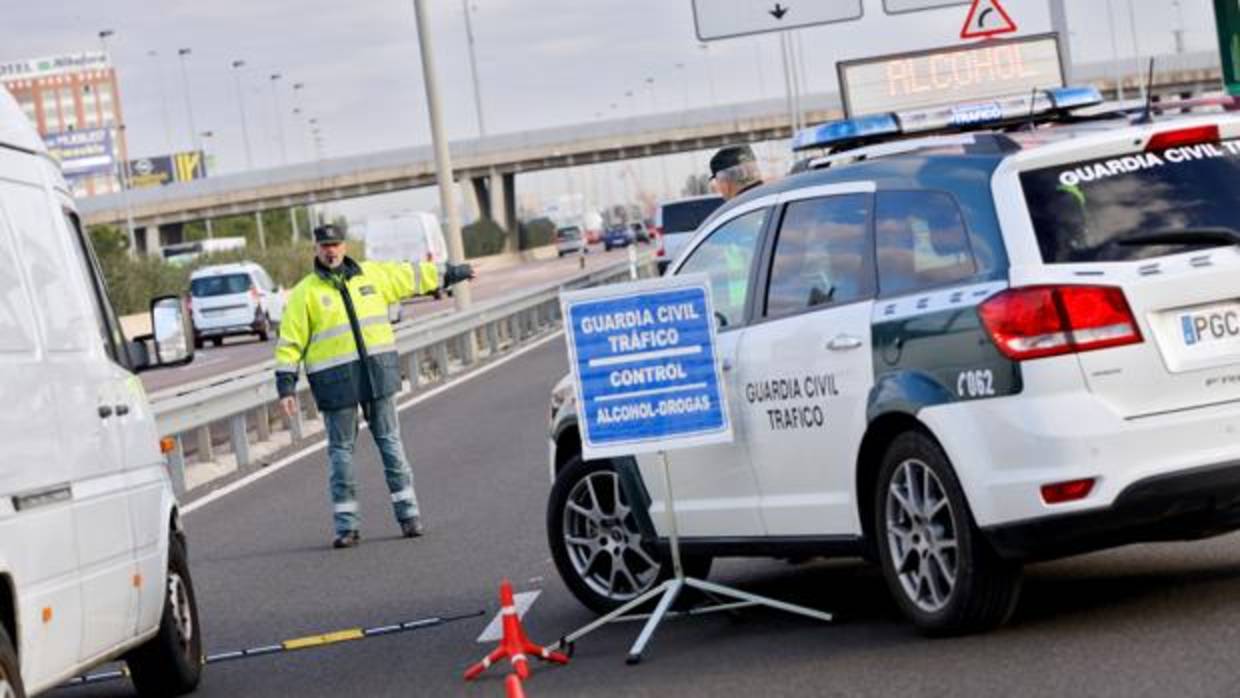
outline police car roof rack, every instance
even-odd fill
[[[1095,86],[1055,88],[977,103],[937,106],[919,110],[868,115],[833,121],[800,131],[794,136],[792,148],[794,152],[818,149],[833,154],[858,148],[907,139],[912,136],[992,131],[1027,125],[1071,120],[1073,111],[1102,104],[1102,96]]]

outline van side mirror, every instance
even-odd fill
[[[142,336],[129,343],[129,354],[135,371],[143,371],[155,368],[181,366],[190,363],[193,358],[192,325],[183,300],[180,296],[170,295],[153,299],[150,308],[151,334]]]

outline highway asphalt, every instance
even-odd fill
[[[197,351],[193,362],[185,367],[146,372],[140,376],[148,392],[153,393],[175,386],[232,372],[271,359],[275,344],[274,336],[265,343],[252,336],[225,337],[223,346],[217,348],[210,344]],[[473,284],[472,295],[475,302],[498,298],[568,277],[581,272],[578,259],[571,257],[537,261],[491,271],[484,270]],[[403,308],[404,320],[415,323],[419,318],[454,309],[453,300],[447,297],[437,301],[428,296],[407,302]],[[624,261],[628,252],[623,247],[606,253],[601,245],[592,247],[586,258],[588,271]],[[637,248],[645,252],[650,246],[642,245]]]
[[[364,540],[357,550],[331,551],[325,458],[322,450],[187,515],[190,553],[209,653],[332,631],[483,611],[483,616],[407,633],[207,667],[199,696],[504,696],[501,670],[467,686],[460,673],[491,647],[474,641],[496,610],[499,579],[510,576],[519,591],[543,590],[525,622],[534,640],[547,642],[588,622],[593,617],[570,596],[553,569],[545,540],[544,506],[547,490],[546,395],[567,365],[563,344],[556,338],[490,371],[424,400],[401,414],[429,534],[418,541],[398,538],[373,444],[365,440],[358,453]],[[764,610],[669,621],[654,639],[641,666],[625,666],[624,653],[640,628],[632,623],[610,627],[581,641],[569,667],[538,667],[524,688],[529,698],[597,696],[1217,696],[1240,694],[1240,538],[1230,536],[1202,542],[1134,547],[1031,567],[1016,618],[1009,626],[987,635],[941,640],[922,639],[901,619],[876,570],[854,561],[817,561],[799,565],[763,560],[719,561],[711,579],[834,612],[838,622],[828,625]],[[127,680],[56,692],[63,696],[131,696]]]

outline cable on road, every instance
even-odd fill
[[[266,645],[232,651],[209,654],[203,658],[203,665],[222,663],[314,648],[437,627],[450,623],[484,616],[487,612],[480,610],[475,612],[444,616],[438,616],[367,628],[355,628],[289,639],[276,644]],[[129,676],[128,668],[124,666],[116,670],[80,676],[66,682],[62,687],[75,687],[122,679]]]

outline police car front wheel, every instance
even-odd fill
[[[549,543],[557,569],[568,588],[584,605],[600,613],[606,613],[650,590],[670,576],[670,563],[642,538],[634,509],[611,461],[585,461],[575,455],[560,471],[550,493],[547,512],[547,527]],[[703,578],[709,572],[710,558],[688,557],[683,561],[688,575]]]
[[[904,612],[922,632],[934,635],[949,635],[986,630],[1002,624],[1013,611],[1020,591],[1021,565],[1001,559],[985,541],[972,520],[963,491],[944,452],[932,438],[921,432],[909,432],[896,437],[884,456],[876,489],[875,528],[882,569],[890,589]]]

